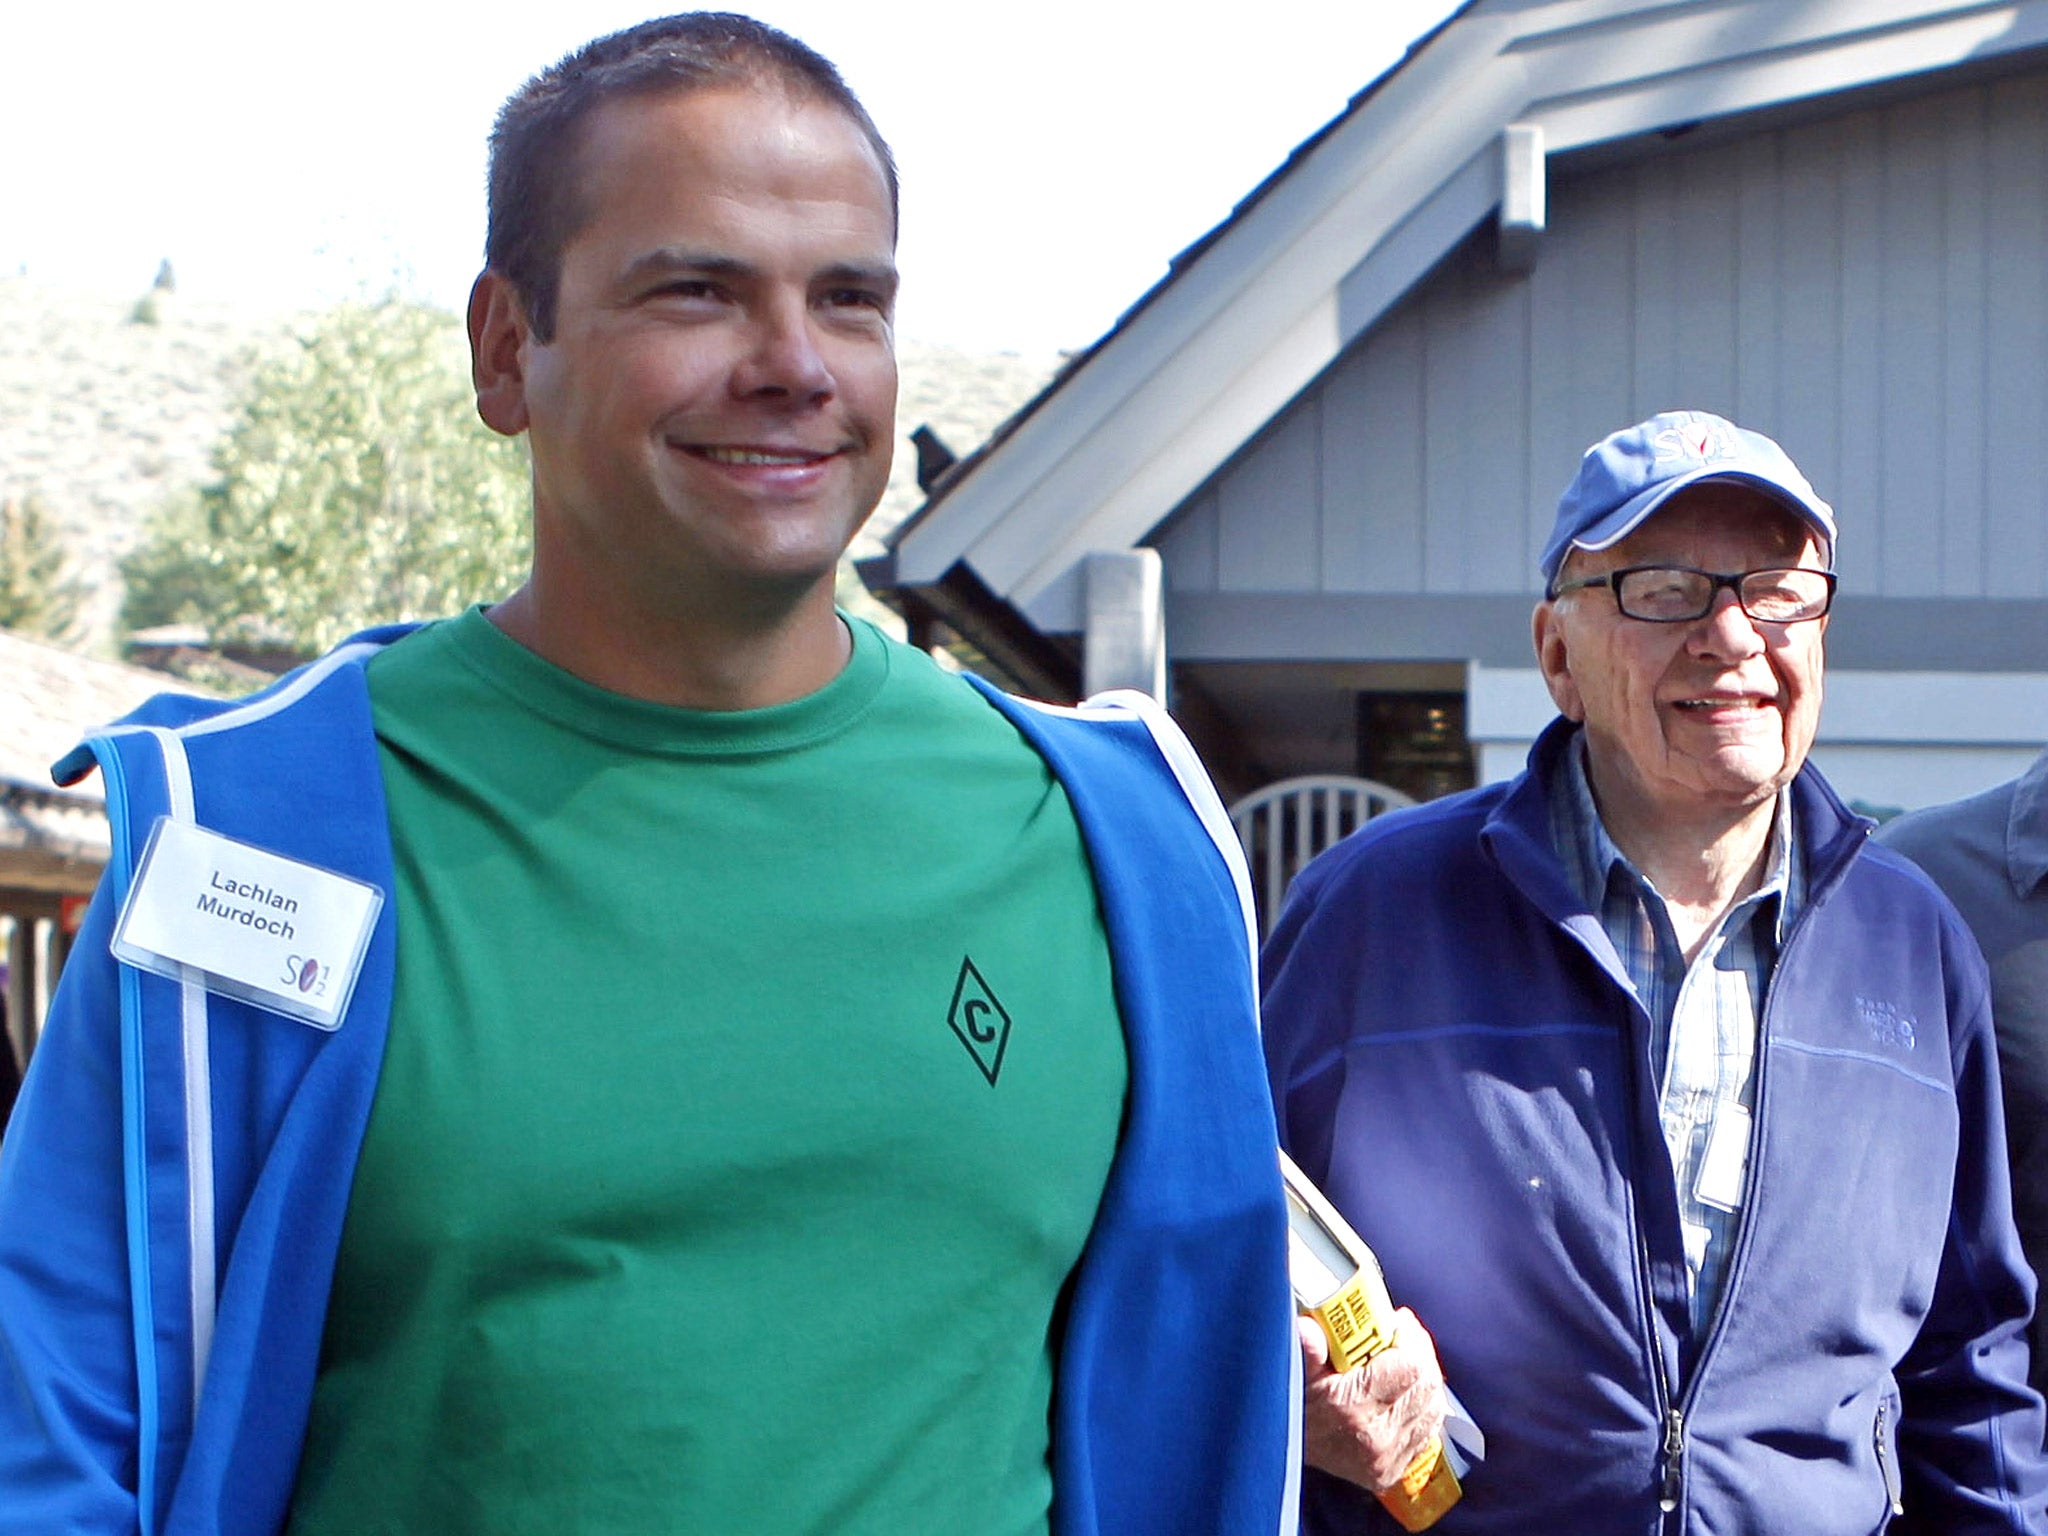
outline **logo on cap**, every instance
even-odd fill
[[[1743,448],[1731,425],[1715,418],[1696,418],[1682,425],[1663,428],[1654,440],[1654,462],[1658,467],[1675,460],[1703,464],[1740,457]]]

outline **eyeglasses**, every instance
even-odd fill
[[[1693,622],[1710,614],[1722,588],[1732,590],[1742,610],[1755,622],[1788,623],[1817,619],[1829,611],[1837,582],[1834,572],[1802,567],[1767,569],[1727,574],[1680,566],[1644,566],[1619,569],[1594,577],[1552,585],[1551,598],[1568,591],[1596,587],[1611,587],[1622,616],[1651,623]]]

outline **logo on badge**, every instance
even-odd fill
[[[963,957],[947,1021],[968,1051],[992,1087],[996,1084],[1003,1062],[1011,1027],[1011,1018],[970,958]]]
[[[324,967],[315,959],[293,955],[288,957],[282,980],[302,994],[315,997],[325,996],[327,980],[331,968]]]

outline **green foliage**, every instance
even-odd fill
[[[69,562],[64,547],[35,497],[29,496],[19,501],[0,502],[0,627],[57,639],[70,638],[74,633],[83,594],[82,585],[69,574]]]
[[[310,655],[366,624],[439,615],[515,586],[528,561],[528,468],[523,447],[484,428],[475,413],[460,325],[444,312],[389,299],[347,304],[321,314],[285,353],[260,362],[213,457],[218,479],[195,497],[169,504],[151,523],[139,548],[121,565],[128,592],[122,619],[127,628],[200,622],[218,642],[280,643]]]

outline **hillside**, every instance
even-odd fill
[[[205,482],[210,456],[257,349],[282,343],[290,321],[159,294],[155,324],[130,319],[142,290],[125,298],[70,290],[17,277],[0,277],[0,500],[35,494],[63,532],[92,591],[85,645],[109,653],[120,596],[116,561],[132,547],[146,518],[168,496]],[[900,347],[899,443],[889,491],[855,553],[873,552],[877,535],[916,508],[915,457],[907,432],[927,422],[963,457],[1051,377],[1059,358],[964,352],[908,341]]]
[[[253,345],[276,335],[277,327],[221,306],[186,305],[173,295],[160,305],[161,324],[134,324],[127,318],[142,290],[124,300],[50,287],[19,278],[0,278],[0,500],[35,494],[65,535],[78,568],[91,584],[90,641],[104,649],[119,601],[115,561],[132,546],[144,517],[172,491],[200,483]]]

